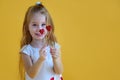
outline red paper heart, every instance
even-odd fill
[[[40,29],[39,31],[42,35],[44,33],[44,29]]]
[[[49,31],[51,30],[51,26],[49,25],[45,27],[47,28],[46,29]]]
[[[54,77],[53,77],[49,80],[54,80]]]

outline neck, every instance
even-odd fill
[[[45,40],[34,40],[34,38],[30,44],[34,47],[36,48],[40,48],[45,44]]]

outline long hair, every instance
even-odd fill
[[[31,19],[31,18],[35,13],[40,12],[40,14],[42,14],[46,16],[46,24],[51,26],[51,29],[48,33],[45,38],[46,38],[48,44],[52,46],[56,43],[54,42],[57,42],[56,38],[54,34],[54,25],[51,17],[49,13],[45,7],[41,4],[37,4],[37,5],[30,6],[27,11],[25,15],[24,22],[23,23],[22,36],[20,44],[20,48],[21,48],[25,45],[30,44],[32,40],[32,36],[30,34],[29,30],[28,26],[29,28],[29,23]],[[19,70],[20,76],[20,80],[25,80],[25,74],[24,65],[23,64],[21,55],[20,54],[19,65]]]

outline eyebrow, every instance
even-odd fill
[[[31,22],[34,23],[38,23],[36,22]]]
[[[45,22],[41,22],[45,24],[47,23]],[[34,23],[39,23],[37,22],[31,22]]]

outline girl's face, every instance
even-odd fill
[[[44,39],[47,33],[46,26],[46,16],[41,14],[38,12],[39,13],[35,13],[31,18],[29,25],[29,31],[32,37],[32,39],[39,40]]]

